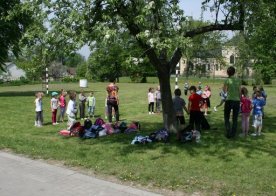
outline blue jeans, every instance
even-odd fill
[[[94,116],[95,106],[88,106],[88,115],[91,116],[89,117]]]
[[[240,109],[240,101],[227,100],[225,103],[224,108],[224,120],[226,132],[226,137],[229,138],[234,138],[236,134],[237,128],[238,122],[237,124],[238,118],[238,117]],[[232,127],[230,124],[230,115],[232,109]]]

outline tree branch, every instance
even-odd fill
[[[182,53],[180,48],[177,48],[174,52],[174,53],[169,63],[170,67],[170,70],[173,70],[176,66],[177,64],[180,60],[182,56]]]
[[[240,23],[228,24],[214,24],[197,28],[187,32],[184,35],[184,37],[191,37],[191,38],[197,35],[198,35],[209,32],[213,31],[217,31],[232,30],[243,30],[243,24],[239,22]]]

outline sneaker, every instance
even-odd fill
[[[261,136],[262,134],[263,133],[259,132],[258,131],[257,136]]]
[[[257,136],[257,133],[252,133],[251,136],[255,136],[253,137]]]
[[[214,111],[217,112],[217,108],[215,107],[214,106]]]
[[[149,112],[149,116],[151,113],[152,112]]]

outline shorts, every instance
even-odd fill
[[[254,118],[254,127],[258,127],[262,126],[262,115],[255,115]]]

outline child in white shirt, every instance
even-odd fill
[[[68,127],[68,131],[71,127],[74,123],[75,123],[76,119],[77,108],[75,100],[76,98],[76,92],[72,91],[71,91],[69,95],[70,100],[69,101],[67,107],[66,113],[68,118],[68,124],[67,122]]]
[[[35,104],[35,109],[36,113],[35,124],[36,127],[41,127],[43,123],[43,116],[42,103],[42,99],[43,93],[41,92],[37,92],[35,96],[36,96],[36,98],[34,102]]]
[[[148,97],[148,110],[149,114],[154,114],[154,105],[155,99],[154,95],[153,88],[149,88]]]

